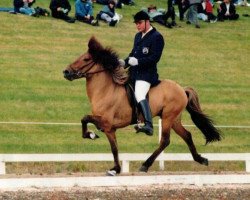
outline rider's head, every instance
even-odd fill
[[[150,24],[150,19],[147,13],[143,11],[141,11],[137,12],[134,16],[134,23],[135,23],[138,30],[138,31],[143,33],[147,32],[151,25]]]

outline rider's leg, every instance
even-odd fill
[[[146,96],[150,88],[150,83],[141,80],[137,80],[135,83],[135,95],[136,99],[139,104],[141,108],[144,119],[145,125],[141,127],[137,127],[137,132],[143,132],[147,134],[148,135],[153,135],[153,131],[152,118],[151,112],[148,101],[147,102]]]

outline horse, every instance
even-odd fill
[[[87,126],[88,122],[94,124],[98,130],[104,132],[110,144],[114,160],[114,167],[107,171],[107,175],[115,175],[120,173],[121,169],[119,161],[118,150],[116,136],[116,130],[127,126],[131,125],[132,115],[132,110],[124,84],[125,84],[129,77],[128,74],[120,64],[118,54],[110,47],[104,47],[93,35],[88,42],[88,51],[75,60],[73,63],[69,64],[63,72],[64,78],[70,81],[81,78],[86,78],[86,90],[91,106],[92,114],[86,115],[81,119],[82,129],[82,138],[92,138],[99,137],[88,130]],[[203,165],[208,165],[208,159],[200,155],[197,151],[192,139],[191,133],[182,125],[181,118],[182,112],[186,109],[189,113],[193,122],[203,135],[207,144],[216,141],[220,141],[222,138],[220,131],[215,127],[212,119],[202,111],[199,101],[197,93],[193,88],[189,87],[184,88],[172,80],[161,80],[157,86],[151,87],[148,95],[150,108],[151,108],[152,117],[159,116],[162,121],[162,131],[159,146],[145,162],[141,166],[139,171],[143,172],[147,172],[149,168],[162,151],[170,144],[170,130],[173,129],[185,142],[188,146],[194,160]],[[139,120],[144,121],[142,115],[139,115]]]

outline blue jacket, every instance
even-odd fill
[[[93,16],[93,12],[92,3],[88,1],[84,2],[80,1],[82,0],[77,0],[75,4],[75,16],[78,16],[83,17],[88,15]]]
[[[138,65],[136,66],[131,66],[129,70],[130,74],[130,78],[133,83],[137,80],[143,80],[149,82],[153,86],[159,83],[158,75],[157,70],[157,64],[161,57],[164,46],[164,40],[162,35],[154,28],[149,32],[141,39],[143,33],[139,32],[135,35],[135,36],[133,49],[129,55],[129,57],[134,57],[138,59]],[[127,64],[129,58],[126,58],[125,61]]]
[[[19,9],[24,6],[24,4],[23,0],[14,0],[13,3],[14,7],[14,11],[16,12],[20,12]],[[33,2],[29,3],[28,4],[29,7],[31,7],[33,3],[34,5],[35,1],[35,0]]]
[[[108,5],[104,5],[106,6],[103,6],[102,10],[99,12],[101,16],[102,13],[104,13],[108,15],[112,18],[114,17],[115,13],[115,9],[111,9]]]

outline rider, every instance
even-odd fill
[[[157,63],[160,59],[163,49],[164,45],[164,41],[163,37],[155,28],[151,26],[150,21],[149,15],[142,10],[134,15],[134,22],[138,31],[140,31],[135,35],[133,48],[129,56],[125,60],[126,65],[129,65],[130,79],[135,85],[135,96],[138,103],[141,108],[144,119],[145,125],[143,126],[136,126],[137,132],[143,132],[149,135],[153,135],[152,115],[146,96],[151,86],[155,86],[159,83],[157,69]]]

